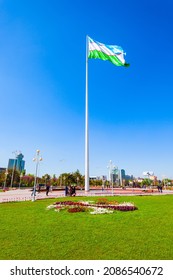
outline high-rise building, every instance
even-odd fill
[[[20,172],[20,174],[23,170],[24,172],[25,162],[23,159],[24,157],[22,153],[19,153],[17,154],[15,159],[9,159],[8,165],[8,169],[14,169]]]
[[[114,167],[112,170],[112,182],[118,183],[119,177],[119,172],[118,167]]]
[[[125,179],[126,174],[125,176],[125,170],[123,169],[121,169],[121,178],[124,179]]]

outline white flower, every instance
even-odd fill
[[[79,203],[81,203],[85,205],[89,205],[94,203],[94,201],[79,201]]]
[[[118,204],[118,206],[134,206],[134,204],[129,202],[125,202]]]
[[[55,208],[55,205],[49,205],[48,207],[47,205],[47,210],[54,208]]]
[[[113,213],[113,210],[109,210],[105,208],[97,207],[92,207],[93,210],[95,210],[89,213],[94,214],[108,214]]]

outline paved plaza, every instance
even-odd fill
[[[110,189],[111,188],[107,189],[101,190],[91,189],[88,193],[83,190],[77,190],[76,192],[76,196],[109,196],[113,195],[114,196],[122,196],[126,195],[129,196],[138,195],[142,196],[149,195],[162,195],[173,194],[173,190],[169,190],[163,189],[162,193],[158,192],[156,188],[153,192],[150,190],[146,191],[142,189],[134,188],[128,188],[124,190],[120,188]],[[6,202],[21,201],[27,201],[32,200],[32,190],[30,189],[14,189],[16,190],[11,190],[3,192],[0,192],[0,203]],[[50,191],[47,197],[45,191],[41,191],[41,192],[36,194],[36,199],[43,199],[52,198],[65,197],[65,191],[63,190],[53,190],[51,193]]]

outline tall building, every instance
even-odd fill
[[[24,157],[22,153],[18,153],[15,159],[9,159],[8,165],[8,169],[14,169],[20,172],[20,174],[23,170],[24,172],[25,162],[23,159]]]
[[[112,170],[112,182],[118,183],[119,179],[119,172],[118,167],[114,167]]]
[[[125,175],[125,170],[123,169],[121,169],[121,178],[124,179],[125,179],[126,173]]]

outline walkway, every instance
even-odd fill
[[[157,191],[158,190],[154,190],[154,192],[145,192],[141,189],[137,189],[129,188],[125,190],[119,189],[117,188],[112,191],[112,189],[96,190],[91,190],[88,192],[83,191],[85,190],[77,190],[76,195],[77,196],[112,196],[110,195],[117,196],[131,196],[138,195],[142,196],[151,195],[162,195],[173,194],[173,191],[167,190],[163,190],[162,194]],[[0,192],[0,203],[6,202],[23,201],[27,201],[32,200],[31,191],[31,189],[23,189],[25,190],[19,189],[15,189],[17,190],[11,190],[4,192]],[[52,198],[65,197],[65,193],[64,190],[54,190],[53,192],[49,192],[49,194],[47,197],[45,192],[40,192],[40,193],[36,195],[36,199],[43,199]]]

